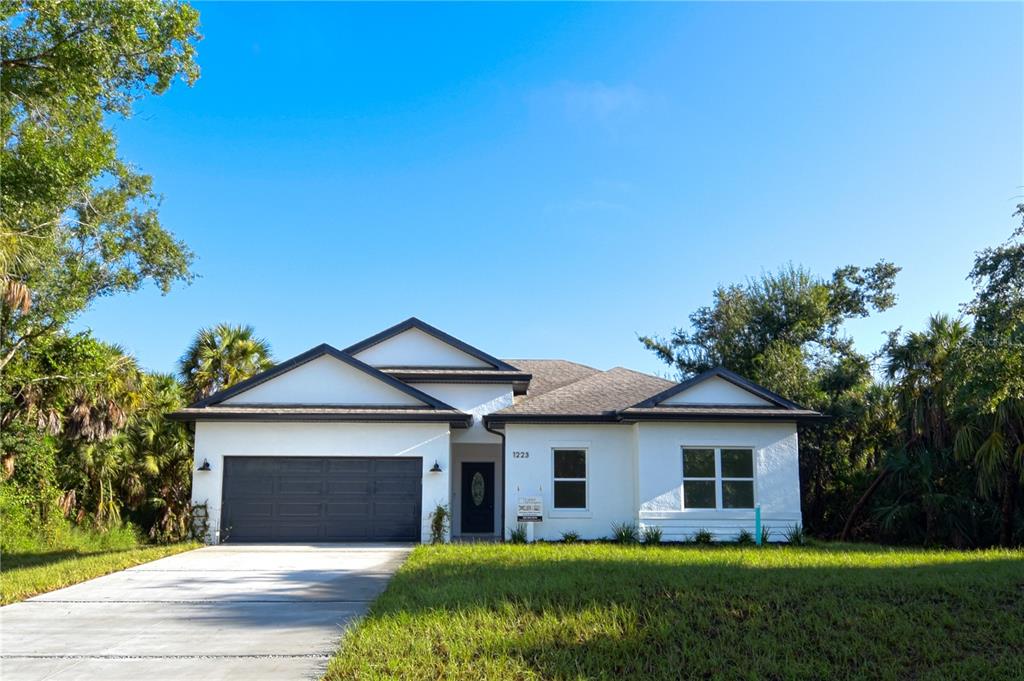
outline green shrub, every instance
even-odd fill
[[[579,542],[580,536],[578,532],[570,530],[561,533],[561,542],[568,544],[573,544]]]
[[[798,524],[794,524],[787,531],[785,535],[788,542],[794,546],[803,546],[807,544],[808,538],[802,525]]]
[[[643,528],[641,535],[641,539],[644,545],[657,545],[661,543],[663,534],[661,528],[657,526],[647,526]]]
[[[636,544],[639,540],[639,532],[636,524],[627,522],[619,524],[612,523],[612,533],[613,541],[620,544]]]
[[[701,545],[708,545],[714,543],[714,537],[710,531],[702,528],[695,533],[692,538],[693,543]]]
[[[448,505],[438,504],[429,516],[431,543],[436,544],[446,543],[450,522],[450,513]]]
[[[528,540],[527,527],[525,523],[520,523],[510,531],[509,542],[515,544],[525,544]]]
[[[736,542],[738,545],[747,546],[754,545],[756,542],[753,534],[745,529],[741,529],[737,537]]]
[[[0,552],[6,555],[19,555],[57,551],[67,551],[85,554],[134,548],[142,542],[138,529],[131,524],[115,525],[102,530],[84,526],[79,526],[61,516],[58,508],[47,512],[42,520],[38,511],[38,495],[23,491],[15,485],[5,483],[0,485]]]
[[[761,531],[761,541],[762,545],[768,544],[772,533],[772,529],[768,526],[762,526]]]

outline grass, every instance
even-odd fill
[[[637,547],[606,545],[467,545],[418,546],[359,625],[346,635],[325,679],[405,678],[416,679],[862,679],[1024,679],[1024,551],[963,552],[895,549],[858,545],[798,547]]]
[[[37,495],[20,489],[8,483],[0,483],[0,605],[7,604],[196,547],[201,545],[195,542],[156,546],[144,544],[137,528],[130,524],[120,524],[98,529],[88,524],[80,525],[66,520],[53,503],[45,520],[40,519]]]
[[[138,546],[95,551],[82,551],[75,549],[64,549],[41,552],[5,554],[0,559],[0,606],[15,602],[36,595],[201,546],[197,541],[177,544],[152,546]]]

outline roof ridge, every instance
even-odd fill
[[[673,380],[645,372],[622,366],[617,366],[607,371],[622,370],[638,375],[663,381],[672,385],[677,384]]]
[[[561,358],[533,358],[522,357],[513,359],[503,358],[501,360],[509,363],[517,361],[526,362],[560,362],[574,365],[599,371],[602,371],[595,367],[572,360]]]
[[[416,329],[450,346],[499,370],[516,369],[507,363],[414,316],[407,319],[347,347],[343,351],[354,356],[369,348],[384,342],[411,329]]]

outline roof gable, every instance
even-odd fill
[[[784,409],[801,410],[800,406],[722,367],[717,367],[676,385],[635,405],[638,409],[660,406],[685,406],[692,405],[761,407],[772,406]]]
[[[266,371],[196,403],[192,407],[205,407],[221,403],[235,405],[321,405],[402,407],[452,409],[450,406],[328,345],[323,344],[277,365]]]
[[[378,367],[489,368],[501,371],[518,371],[514,367],[414,317],[346,348],[345,352],[368,364]]]
[[[716,376],[690,387],[683,391],[670,396],[659,403],[663,405],[734,405],[757,406],[771,406],[772,403],[747,390]]]

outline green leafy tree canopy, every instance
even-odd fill
[[[136,289],[149,280],[166,292],[175,280],[188,279],[192,253],[160,225],[151,177],[138,173],[119,157],[110,118],[130,115],[134,101],[146,94],[162,94],[176,77],[193,84],[199,73],[194,60],[199,13],[186,3],[151,0],[113,0],[104,2],[6,1],[0,3],[0,122],[3,187],[0,203],[0,371],[38,338],[58,331],[95,298]]]

